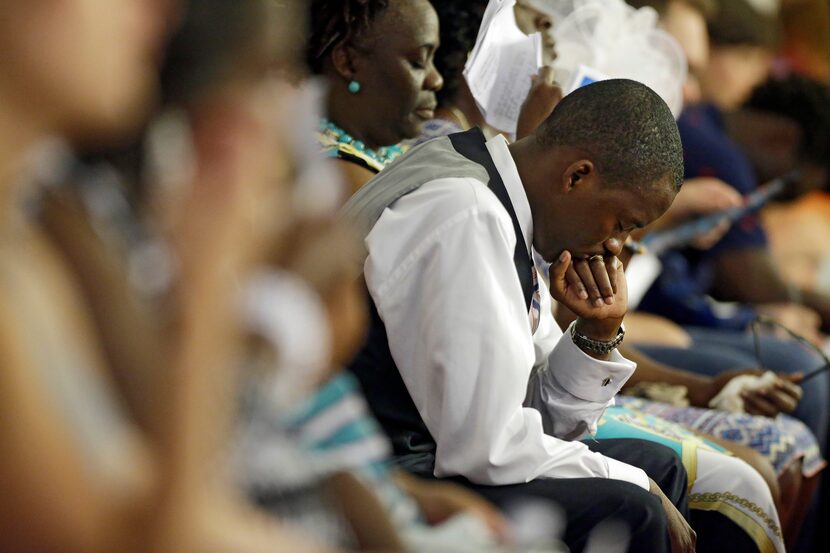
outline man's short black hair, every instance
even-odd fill
[[[626,79],[612,79],[594,83],[578,89],[565,97],[536,132],[536,138],[543,146],[565,146],[577,148],[589,154],[600,176],[612,184],[639,185],[653,185],[668,178],[677,190],[681,187],[683,180],[683,152],[677,124],[668,106],[652,89],[638,82]]]

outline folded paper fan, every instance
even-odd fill
[[[662,97],[677,117],[682,109],[682,90],[687,74],[687,64],[684,54],[674,38],[657,26],[657,13],[651,8],[634,9],[622,0],[569,0],[570,11],[566,13],[561,5],[562,18],[554,22],[557,56],[554,67],[557,78],[566,93],[591,82],[608,78],[626,78],[646,84]]]

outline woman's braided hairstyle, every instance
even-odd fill
[[[311,13],[310,22],[311,27],[306,54],[307,63],[311,71],[317,75],[321,72],[325,58],[337,45],[346,42],[354,45],[367,33],[376,17],[388,7],[390,0],[313,0],[310,4]]]
[[[443,88],[437,92],[437,96],[439,105],[451,104],[455,102],[463,76],[462,72],[467,60],[468,55],[474,47],[487,4],[487,0],[430,0],[439,17],[441,45],[435,56],[435,66],[444,79]]]

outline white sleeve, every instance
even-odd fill
[[[489,189],[474,179],[440,179],[399,200],[383,214],[367,239],[369,254],[365,268],[366,282],[386,327],[391,352],[414,403],[437,444],[435,476],[462,475],[477,483],[496,485],[522,483],[540,477],[568,478],[597,477],[625,480],[648,489],[648,480],[643,471],[590,451],[584,443],[562,440],[544,433],[541,412],[523,405],[535,356],[523,294],[513,263],[515,236],[511,221]],[[434,201],[435,195],[446,194],[464,201]]]
[[[535,370],[529,384],[525,403],[542,412],[545,432],[566,439],[578,439],[596,434],[597,422],[607,407],[614,405],[615,396],[636,369],[636,364],[623,357],[616,349],[607,361],[598,360],[586,354],[573,343],[569,327],[557,342],[545,364]]]

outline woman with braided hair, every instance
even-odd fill
[[[307,50],[307,60],[310,70],[324,79],[328,87],[324,118],[320,125],[318,140],[329,156],[337,158],[353,192],[403,151],[397,144],[405,139],[417,137],[424,122],[433,118],[436,105],[435,93],[443,86],[443,80],[433,64],[433,57],[439,44],[438,18],[428,0],[312,0],[311,5],[311,30]]]

